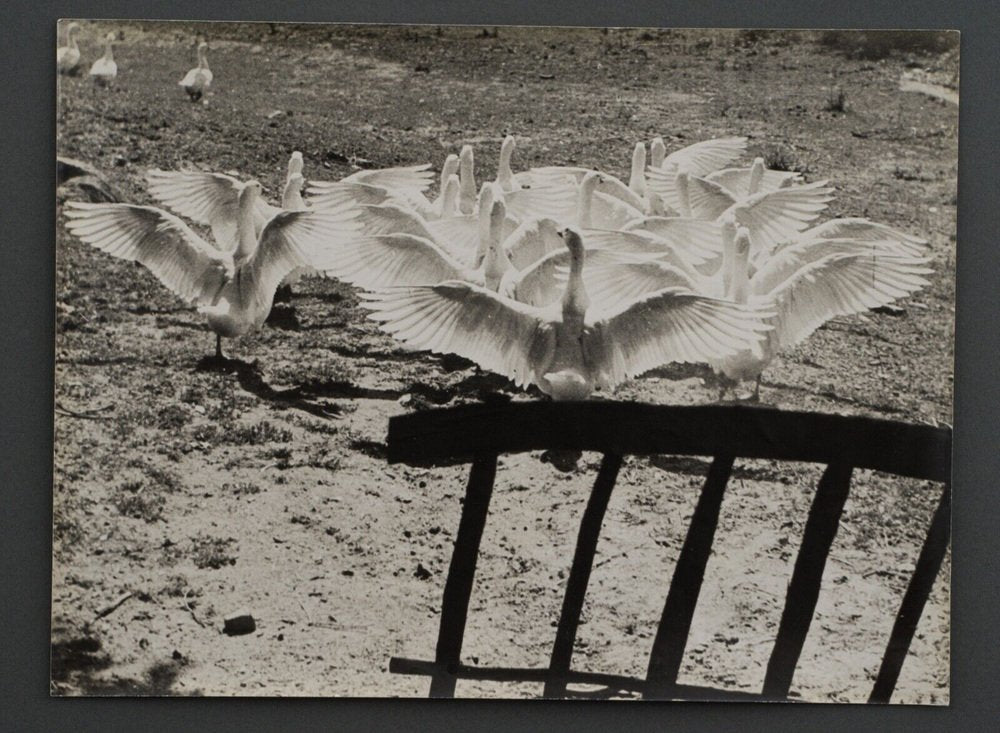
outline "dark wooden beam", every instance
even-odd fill
[[[504,405],[475,405],[426,411],[390,418],[388,440],[388,460],[419,465],[451,465],[469,461],[473,455],[485,451],[505,453],[547,449],[577,449],[619,454],[735,455],[739,457],[843,464],[932,481],[949,481],[951,468],[951,429],[861,417],[797,412],[737,405],[675,406],[621,402],[587,401],[583,402],[517,402]]]

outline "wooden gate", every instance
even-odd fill
[[[472,464],[444,592],[435,660],[390,659],[391,672],[431,676],[430,697],[453,697],[457,679],[543,682],[545,697],[564,697],[569,683],[585,683],[641,693],[646,698],[701,700],[786,700],[820,592],[822,576],[848,494],[853,468],[864,468],[943,484],[943,491],[892,630],[869,702],[889,702],[918,621],[950,541],[951,429],[867,418],[796,412],[748,406],[662,406],[621,402],[588,401],[575,403],[525,402],[499,406],[475,405],[409,414],[389,420],[388,461],[422,466]],[[498,454],[544,449],[598,451],[604,457],[579,527],[576,547],[548,668],[479,667],[461,663],[461,651],[480,543],[494,485]],[[677,680],[729,477],[736,458],[757,458],[825,464],[807,520],[762,689],[758,694],[679,684]],[[571,669],[572,652],[601,527],[624,454],[710,455],[713,459],[672,577],[644,679]]]

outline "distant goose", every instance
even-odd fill
[[[583,400],[597,388],[609,390],[626,380],[667,362],[713,360],[752,346],[764,328],[755,315],[735,305],[677,290],[664,290],[609,311],[592,310],[583,282],[584,247],[578,233],[568,229],[564,237],[571,254],[569,280],[561,300],[544,307],[528,306],[469,282],[449,281],[434,285],[391,289],[363,295],[363,304],[383,329],[410,346],[440,353],[454,353],[513,380],[518,387],[533,384],[556,400]]]
[[[190,70],[179,83],[188,94],[192,102],[200,100],[204,92],[212,84],[213,74],[209,68],[206,55],[208,44],[202,41],[197,48],[198,65]]]
[[[59,74],[75,74],[79,66],[81,55],[80,51],[78,47],[76,37],[80,30],[79,24],[73,22],[68,25],[66,32],[66,46],[60,46],[57,50],[57,69]]]
[[[155,207],[120,204],[96,204],[71,202],[66,205],[67,228],[74,236],[115,257],[138,262],[148,268],[167,288],[206,315],[210,327],[216,334],[216,357],[223,358],[220,338],[239,336],[260,327],[271,310],[275,290],[282,279],[294,268],[307,265],[323,269],[328,255],[335,247],[332,242],[353,231],[352,212],[280,212],[267,222],[258,236],[255,232],[256,201],[261,194],[261,185],[250,180],[241,190],[239,197],[238,245],[234,251],[223,251],[203,240],[178,218]]]
[[[107,33],[105,40],[105,51],[102,57],[93,62],[90,68],[89,73],[90,77],[99,85],[106,85],[113,81],[117,76],[118,68],[114,58],[112,45],[115,38],[114,33]]]

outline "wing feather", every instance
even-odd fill
[[[79,239],[115,257],[138,262],[146,267],[170,290],[187,302],[197,304],[211,304],[232,273],[232,260],[230,256],[217,250],[199,237],[177,217],[153,207],[118,204],[99,204],[68,202],[65,209],[67,229]]]
[[[755,275],[751,283],[754,301],[771,303],[776,310],[774,337],[780,349],[799,343],[832,317],[850,315],[884,305],[912,293],[930,283],[924,276],[932,272],[926,259],[890,254],[869,248],[858,247],[853,251],[833,252],[804,263],[798,268],[790,267],[786,261],[783,267],[768,268],[769,264]],[[779,279],[778,272],[785,276]]]
[[[586,349],[595,359],[593,366],[601,385],[611,387],[663,364],[676,361],[700,363],[727,356],[751,347],[768,327],[762,324],[760,312],[730,302],[697,295],[683,289],[669,288],[646,295],[613,312],[601,312],[591,323],[591,330],[585,331]]]
[[[411,346],[439,353],[453,353],[476,362],[481,367],[510,378],[518,386],[524,386],[536,380],[536,370],[544,366],[532,360],[553,336],[536,309],[526,306],[470,283],[451,281],[429,286],[392,289],[363,294],[361,305],[372,312],[369,317],[381,323],[381,328]]]

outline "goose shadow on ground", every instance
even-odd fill
[[[87,634],[74,638],[65,638],[53,642],[50,648],[50,690],[52,695],[117,696],[175,696],[180,694],[174,686],[183,669],[190,661],[176,650],[169,660],[157,661],[146,670],[141,679],[126,678],[115,676],[108,679],[99,677],[99,673],[111,667],[115,663],[110,655],[102,651],[101,641]],[[187,694],[198,695],[197,691]]]

